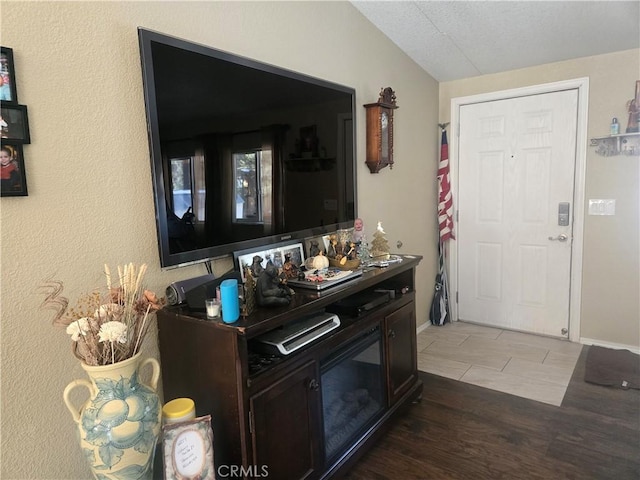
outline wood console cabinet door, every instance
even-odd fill
[[[387,364],[388,405],[392,406],[413,384],[417,374],[417,355],[416,334],[415,303],[411,302],[385,317]]]
[[[320,422],[320,400],[318,367],[316,361],[311,361],[271,385],[250,398],[250,421],[252,433],[254,468],[260,473],[265,466],[269,478],[294,480],[316,478],[321,467],[320,462],[321,441]]]

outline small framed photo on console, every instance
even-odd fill
[[[308,259],[317,255],[322,251],[326,255],[330,242],[330,235],[323,235],[319,236],[309,237],[305,239],[305,249]]]
[[[246,283],[245,269],[248,267],[256,279],[259,274],[266,266],[269,260],[280,270],[284,267],[285,263],[289,261],[297,267],[303,265],[305,259],[303,247],[302,243],[295,243],[291,244],[279,244],[240,251],[234,253],[234,261],[241,274],[242,281]]]

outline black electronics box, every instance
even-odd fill
[[[379,289],[375,290],[370,290],[358,293],[332,304],[326,308],[327,312],[354,317],[361,315],[375,308],[387,303],[395,297],[395,291],[391,290],[384,290]]]

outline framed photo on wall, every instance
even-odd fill
[[[1,178],[0,185],[0,196],[4,197],[15,196],[28,196],[22,144],[18,143],[5,142],[3,138],[1,145],[0,156],[0,174]]]
[[[0,135],[3,141],[13,142],[17,143],[26,144],[30,144],[30,137],[27,112],[27,107],[24,105],[9,105],[3,103],[0,109]]]
[[[13,59],[13,49],[5,47],[0,47],[0,101],[5,102],[18,103],[16,86],[14,62]]]

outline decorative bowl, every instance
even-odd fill
[[[339,260],[333,258],[329,258],[329,266],[333,268],[337,268],[343,270],[352,270],[357,269],[360,265],[360,259],[348,260],[342,265]]]

